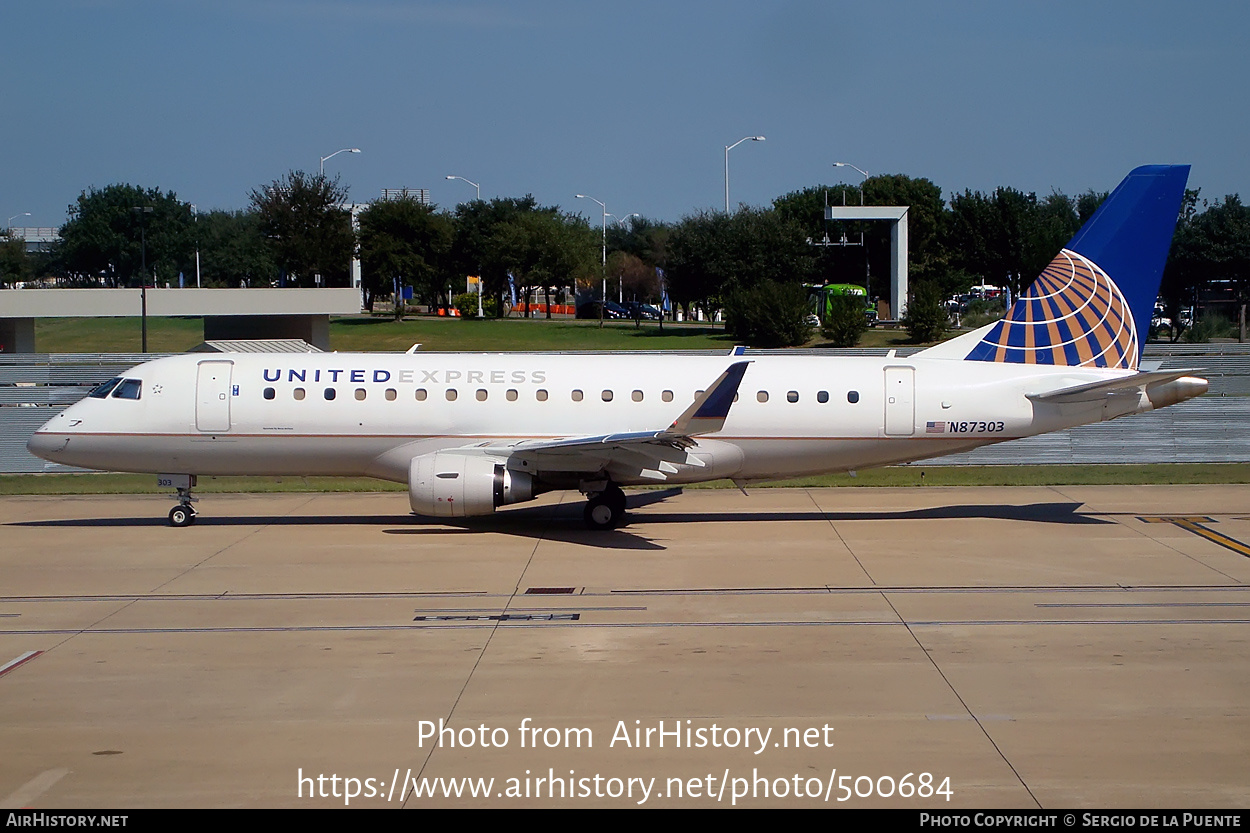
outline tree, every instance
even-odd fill
[[[29,280],[33,272],[32,264],[26,252],[25,241],[18,237],[11,236],[8,231],[0,233],[0,285],[8,285],[23,281]]]
[[[454,217],[454,235],[451,256],[452,269],[459,275],[477,275],[483,279],[483,293],[499,297],[506,291],[508,267],[499,253],[499,226],[523,214],[541,211],[559,213],[556,208],[540,208],[531,194],[521,198],[496,198],[489,201],[475,200],[457,205]],[[509,305],[500,304],[499,315],[505,315]]]
[[[554,209],[540,209],[520,213],[497,226],[488,245],[491,260],[512,276],[515,287],[525,300],[527,317],[531,291],[540,288],[547,290],[552,286],[573,285],[599,275],[598,241],[582,218],[561,213]],[[550,300],[548,296],[547,315],[550,318]]]
[[[800,284],[813,277],[816,260],[801,226],[772,209],[744,208],[732,215],[716,212],[704,212],[686,217],[674,227],[668,242],[668,284],[671,297],[689,310],[691,304],[711,304],[724,299],[731,291],[750,289],[764,281],[779,284]]]
[[[736,287],[728,292],[725,299],[726,330],[742,342],[750,346],[768,348],[801,346],[811,338],[811,326],[808,322],[809,310],[806,290],[799,284],[763,280],[750,287]]]
[[[194,251],[191,209],[171,191],[163,193],[157,188],[145,189],[133,185],[118,184],[82,192],[68,210],[69,219],[62,229],[57,255],[61,268],[73,275],[103,279],[111,286],[140,281],[161,283],[176,282],[178,273],[187,271],[193,265]],[[147,272],[145,276],[141,265],[146,260]]]
[[[416,296],[433,305],[446,285],[444,281],[450,273],[450,259],[453,237],[453,223],[449,216],[407,194],[397,199],[375,201],[359,215],[360,239],[360,254],[365,307],[372,311],[376,295],[389,293],[394,286],[411,285]]]
[[[847,348],[854,347],[868,327],[868,323],[862,296],[846,295],[836,295],[828,299],[825,318],[822,324],[822,334],[834,347]]]
[[[337,177],[332,180],[321,174],[315,176],[299,171],[292,171],[283,177],[250,193],[251,205],[260,217],[260,229],[268,239],[276,261],[288,284],[314,286],[315,276],[320,275],[324,286],[348,286],[351,259],[355,249],[355,237],[348,212],[342,208],[347,199],[347,189],[341,186]]]
[[[932,283],[923,282],[915,285],[902,322],[913,343],[926,343],[938,341],[948,328],[948,318],[939,289]]]
[[[250,285],[266,286],[278,275],[273,253],[261,231],[260,216],[255,212],[216,210],[199,214],[193,227],[200,254],[201,281],[203,285],[213,287],[238,287],[242,281]]]

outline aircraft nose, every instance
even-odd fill
[[[46,432],[50,425],[46,425],[31,435],[26,445],[27,450],[33,455],[46,460],[55,461],[55,455],[67,445],[69,437]]]

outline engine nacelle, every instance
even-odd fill
[[[511,471],[501,462],[491,457],[450,452],[437,452],[413,458],[409,466],[409,491],[412,510],[419,515],[439,517],[459,517],[491,514],[498,506],[531,500],[536,496],[533,477],[527,473]]]

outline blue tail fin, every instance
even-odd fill
[[[1188,177],[1189,166],[1141,166],[1130,173],[1016,302],[1009,313],[967,355],[966,360],[1137,369]]]

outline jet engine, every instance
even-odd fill
[[[414,458],[409,465],[409,491],[412,510],[419,515],[438,517],[459,517],[492,514],[498,506],[532,500],[538,494],[533,477],[529,473],[511,471],[504,463],[492,457],[451,452],[436,452]]]

